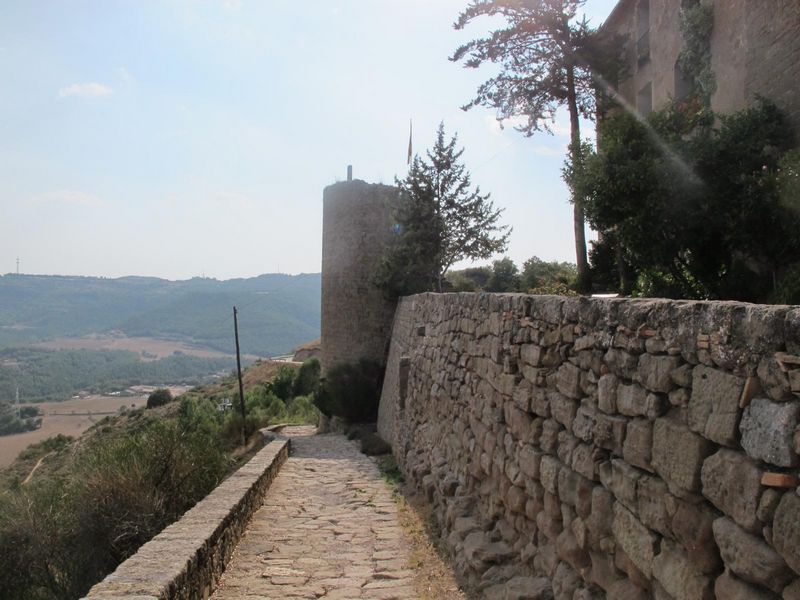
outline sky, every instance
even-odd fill
[[[346,166],[352,163],[355,178],[388,185],[405,176],[410,118],[413,122],[413,151],[421,153],[432,144],[440,120],[448,133],[457,132],[472,179],[503,211],[502,222],[514,227],[507,255],[520,264],[529,257],[574,261],[571,204],[560,175],[569,134],[566,115],[556,121],[554,135],[540,134],[528,138],[508,127],[500,129],[490,109],[461,110],[492,68],[467,69],[447,59],[461,42],[486,34],[496,22],[480,20],[460,33],[451,26],[468,0],[17,0],[3,0],[0,11],[0,273],[15,271],[17,257],[21,273],[105,276],[145,275],[179,280],[199,276],[224,279],[270,273],[319,272],[321,263],[322,193],[325,186],[346,178]],[[588,0],[584,12],[598,26],[614,6],[616,0]]]

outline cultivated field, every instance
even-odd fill
[[[40,407],[44,415],[41,429],[24,433],[0,437],[0,468],[6,467],[13,462],[17,455],[29,445],[60,433],[77,437],[84,431],[108,414],[116,414],[120,407],[137,408],[145,406],[148,394],[143,392],[139,395],[125,397],[96,395],[60,402],[31,404]],[[185,392],[188,388],[174,385],[171,389],[174,396]]]
[[[62,337],[32,345],[36,347],[58,350],[59,349],[116,350],[129,351],[140,355],[143,360],[154,360],[170,356],[176,352],[203,358],[212,358],[229,357],[233,355],[215,350],[178,341],[166,340],[147,337],[128,337],[121,333],[93,334],[82,337]]]

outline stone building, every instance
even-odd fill
[[[395,187],[353,180],[333,184],[325,189],[323,195],[322,301],[321,312],[321,365],[324,372],[337,363],[354,363],[363,358],[380,363],[385,361],[396,303],[386,298],[373,282],[380,265],[384,247],[392,238],[390,202],[398,195]]]
[[[715,75],[716,89],[711,98],[711,107],[715,112],[728,113],[744,108],[758,96],[769,98],[785,111],[800,136],[800,0],[713,0],[714,23],[711,38],[711,69]],[[626,101],[644,115],[660,108],[671,99],[681,100],[690,93],[689,83],[678,65],[678,56],[685,43],[680,28],[680,12],[687,0],[620,0],[602,27],[621,34],[625,41],[623,49],[628,76],[618,84],[618,91]]]

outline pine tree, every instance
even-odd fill
[[[397,238],[386,253],[378,283],[392,295],[402,295],[427,291],[441,291],[444,276],[453,264],[466,259],[486,259],[506,249],[511,228],[497,224],[503,209],[496,209],[488,194],[481,194],[479,186],[473,190],[470,175],[460,160],[465,149],[457,149],[457,134],[447,142],[443,123],[439,126],[434,147],[426,153],[427,160],[415,155],[406,179],[395,181],[401,192],[393,211]]]
[[[466,110],[478,106],[495,108],[499,122],[515,116],[524,116],[528,120],[515,128],[528,137],[539,131],[550,132],[558,109],[566,105],[570,119],[569,162],[577,168],[582,164],[580,124],[579,117],[594,118],[596,91],[595,79],[598,72],[612,74],[619,69],[613,49],[613,39],[600,36],[583,21],[576,20],[577,10],[586,0],[473,0],[460,15],[454,27],[459,30],[480,16],[499,16],[505,18],[506,26],[490,33],[487,37],[470,41],[458,48],[450,59],[455,62],[463,60],[466,67],[475,68],[488,61],[500,66],[500,72],[479,87],[475,98],[462,108]],[[578,285],[582,292],[588,292],[591,284],[586,249],[583,198],[573,191],[572,197]]]

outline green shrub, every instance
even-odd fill
[[[146,406],[149,409],[164,405],[172,401],[172,395],[169,389],[163,388],[156,390],[149,395]]]
[[[319,411],[316,407],[311,396],[295,396],[287,405],[287,422],[298,424],[310,424],[317,425],[319,421]]]
[[[267,390],[285,402],[287,402],[292,396],[294,386],[295,370],[288,366],[282,366],[274,377],[271,382],[267,384]]]
[[[374,361],[362,359],[357,363],[341,363],[334,366],[328,371],[327,377],[323,382],[315,399],[315,403],[320,412],[329,416],[338,416],[350,422],[370,422],[376,420],[384,372],[384,367]]]
[[[293,386],[293,396],[306,396],[315,393],[318,388],[321,368],[319,360],[314,357],[303,362],[296,374]]]

